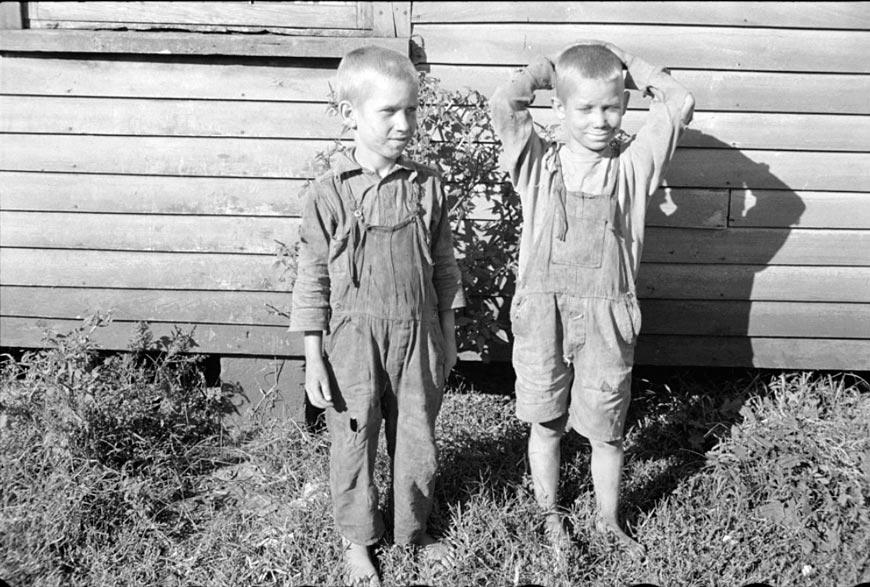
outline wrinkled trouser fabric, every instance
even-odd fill
[[[437,463],[437,451],[434,432],[436,418],[441,405],[443,385],[443,341],[437,320],[415,321],[392,321],[358,315],[344,317],[338,321],[330,354],[343,359],[332,364],[335,386],[335,409],[327,409],[326,416],[332,442],[330,476],[336,526],[340,534],[356,544],[373,544],[383,535],[384,523],[378,505],[379,499],[374,472],[381,422],[384,421],[387,446],[393,467],[394,540],[398,543],[414,542],[424,532],[431,509]]]

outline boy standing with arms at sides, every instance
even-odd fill
[[[557,507],[561,437],[572,428],[589,439],[592,449],[590,466],[597,506],[596,529],[615,536],[631,553],[641,555],[645,549],[624,532],[617,520],[619,490],[624,459],[623,430],[629,401],[634,349],[641,322],[635,287],[642,249],[647,198],[657,189],[695,105],[690,93],[664,71],[607,43],[588,41],[566,48],[554,62],[541,56],[497,89],[492,99],[493,124],[504,146],[504,163],[521,198],[524,219],[520,247],[517,287],[511,310],[514,337],[513,362],[516,373],[517,417],[531,423],[528,453],[536,500],[545,512],[545,530],[557,548],[569,540]],[[549,142],[537,134],[529,109],[536,90],[555,89],[553,107],[561,124],[562,140]],[[627,89],[639,89],[653,98],[645,124],[634,138],[619,131],[629,98]]]
[[[290,331],[304,331],[307,397],[314,406],[325,409],[330,438],[330,485],[336,527],[343,540],[348,584],[380,585],[370,548],[385,532],[373,473],[382,419],[393,470],[394,542],[420,544],[430,562],[450,564],[450,550],[427,534],[437,463],[434,429],[446,378],[456,361],[454,309],[465,306],[460,273],[455,259],[447,205],[437,172],[404,158],[403,151],[415,133],[418,101],[418,75],[408,57],[393,51],[371,45],[349,52],[338,66],[336,88],[339,114],[353,135],[353,148],[334,155],[328,172],[310,184],[302,219],[297,280],[294,287]]]

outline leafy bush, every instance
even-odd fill
[[[457,321],[459,351],[477,351],[485,362],[506,349],[510,341],[508,308],[515,286],[521,215],[519,198],[504,172],[499,169],[500,144],[495,142],[487,97],[475,90],[449,91],[441,89],[439,79],[420,72],[420,103],[418,111],[418,131],[406,150],[408,157],[439,170],[444,183],[454,235],[457,258],[463,275],[467,306]],[[277,246],[275,266],[281,273],[280,279],[291,288],[295,275],[296,249],[279,242]],[[315,154],[312,163],[313,174],[318,175],[328,170],[331,156],[347,147],[338,137],[330,149]],[[329,114],[336,115],[337,103],[330,102]],[[271,308],[280,315],[289,316],[285,309]]]
[[[177,329],[171,337],[155,341],[147,324],[140,323],[128,354],[101,355],[92,339],[93,332],[109,323],[110,316],[94,315],[68,334],[46,333],[42,350],[26,352],[19,361],[9,359],[3,363],[0,391],[0,412],[6,428],[0,436],[0,484],[3,488],[0,500],[5,516],[0,534],[0,551],[30,553],[30,560],[39,560],[54,569],[76,570],[81,550],[109,543],[117,532],[131,524],[166,533],[183,532],[191,520],[175,507],[179,501],[197,492],[197,475],[214,467],[219,458],[223,430],[221,421],[231,404],[219,389],[208,389],[199,365],[201,358],[191,354],[192,336]]]

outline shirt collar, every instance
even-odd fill
[[[363,168],[356,160],[354,156],[355,148],[352,147],[341,150],[336,154],[331,163],[331,167],[336,175],[342,179],[349,174],[358,172],[360,173],[365,172]],[[391,173],[395,173],[396,169],[403,169],[409,171],[413,174],[415,170],[412,160],[407,157],[403,154],[398,159],[395,167]]]

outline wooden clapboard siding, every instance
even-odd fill
[[[286,326],[247,326],[212,324],[199,322],[190,324],[174,321],[170,323],[150,323],[151,331],[155,339],[171,336],[177,327],[186,332],[191,331],[196,345],[193,352],[221,355],[303,356],[302,337],[287,332]],[[39,347],[46,329],[63,334],[81,325],[81,319],[46,319],[38,321],[31,317],[25,318],[2,316],[0,320],[0,329],[3,333],[3,345],[13,347]],[[136,325],[136,321],[115,320],[108,326],[93,333],[92,340],[103,348],[109,350],[129,350]]]
[[[0,96],[0,110],[4,113],[0,121],[0,132],[15,133],[158,136],[315,139],[331,139],[339,135],[341,127],[337,117],[327,118],[325,104],[289,102],[141,99],[48,97],[43,96]]]
[[[120,98],[157,98],[276,101],[326,101],[329,94],[329,82],[335,74],[331,69],[311,65],[304,60],[258,60],[249,64],[226,58],[199,58],[194,62],[159,56],[138,60],[113,60],[99,54],[93,59],[54,59],[6,54],[0,57],[0,91],[5,94],[78,97],[97,96]]]
[[[789,203],[797,195],[804,208],[797,222],[798,228],[865,229],[870,229],[870,193],[852,192],[794,192],[778,190],[732,190],[728,223],[734,227],[768,227],[782,228],[791,226],[796,223],[784,211],[788,209]]]
[[[290,296],[289,292],[172,290],[120,289],[47,287],[0,286],[0,295],[3,299],[4,315],[20,317],[38,315],[50,319],[63,319],[98,312],[111,312],[115,315],[135,317],[141,320],[152,322],[170,322],[254,325],[260,324],[286,327],[287,320],[277,312],[289,310]]]
[[[674,67],[672,72],[696,97],[696,112],[711,111],[722,112],[733,111],[816,114],[870,114],[870,102],[866,99],[870,88],[870,77],[862,75],[815,73],[811,75],[799,73],[781,72],[720,71],[680,70]],[[451,89],[473,88],[490,97],[495,88],[506,79],[514,67],[455,64],[445,65],[435,63],[426,66],[431,75],[440,80],[444,87]],[[552,93],[544,91],[537,96],[536,104],[548,104]],[[629,109],[641,105],[640,96],[633,90]]]
[[[664,25],[626,25],[616,23],[607,25],[590,24],[582,27],[583,38],[606,39],[631,53],[645,56],[648,61],[672,68],[727,70],[870,73],[870,63],[864,58],[870,51],[870,35],[853,31],[800,29],[751,29],[732,27],[717,27],[714,35],[704,27]],[[447,63],[502,64],[523,65],[538,54],[554,54],[578,39],[578,26],[556,22],[518,24],[416,23],[414,33],[426,40],[425,49],[428,63]]]
[[[638,286],[644,312],[644,326],[637,354],[639,363],[849,368],[870,368],[867,279],[870,275],[870,161],[868,140],[870,78],[864,53],[868,47],[870,14],[865,3],[615,3],[434,2],[415,5],[412,31],[423,40],[424,67],[448,89],[472,88],[489,97],[514,69],[539,54],[553,54],[579,37],[605,39],[670,70],[696,95],[696,115],[666,173],[666,185],[650,199],[647,238]],[[648,102],[633,91],[623,127],[632,134],[642,126]],[[547,126],[556,122],[549,105],[552,92],[541,91],[532,110],[536,121]]]
[[[302,203],[301,192],[307,180],[158,176],[65,173],[17,172],[0,171],[0,210],[150,214],[236,215],[257,216],[297,216],[301,213]]]
[[[296,241],[299,224],[299,218],[228,216],[161,215],[144,215],[2,211],[0,215],[0,246],[10,247],[76,249],[185,252],[253,253],[268,254],[275,252],[275,240],[292,244]]]
[[[313,174],[311,155],[331,145],[340,125],[325,113],[336,61],[358,38],[271,40],[278,35],[221,35],[212,42],[190,44],[184,32],[27,30],[4,34],[0,44],[0,345],[37,345],[42,332],[35,319],[66,330],[88,311],[114,309],[116,322],[98,335],[107,348],[125,348],[137,320],[150,320],[158,334],[169,334],[173,325],[196,325],[201,352],[238,355],[301,355],[300,337],[286,334],[286,320],[270,309],[288,307],[289,275],[274,254],[279,246],[296,244],[303,185]],[[639,363],[825,368],[870,368],[870,100],[868,11],[863,3],[549,3],[411,2],[411,31],[392,17],[408,3],[354,15],[371,21],[371,36],[387,30],[419,39],[418,65],[450,88],[472,87],[486,95],[537,52],[553,51],[582,35],[607,39],[670,69],[696,95],[696,116],[666,174],[666,184],[650,199],[646,245],[638,285],[645,325],[636,355]],[[140,3],[105,3],[135,19],[129,28],[256,27],[311,35],[317,22],[263,16],[278,4],[222,5],[210,12],[193,3],[170,3],[162,13]],[[88,27],[104,18],[105,29],[121,22],[94,3],[41,4],[37,26]],[[644,121],[647,101],[633,91],[624,129],[634,133]],[[326,20],[335,9],[350,19],[349,5],[281,5]],[[540,92],[534,112],[537,122],[553,124],[548,92]],[[492,221],[482,196],[471,217]],[[229,25],[220,11],[245,13]],[[318,32],[345,36],[349,28]],[[404,50],[402,38],[389,45]]]
[[[639,339],[635,357],[635,364],[669,365],[673,366],[696,365],[717,367],[742,366],[789,369],[798,367],[807,369],[820,368],[835,370],[865,369],[870,351],[870,342],[866,339],[857,340],[841,339],[807,338],[674,336],[642,335]]]
[[[412,23],[501,23],[534,21],[579,24],[602,23],[671,24],[778,28],[870,29],[870,15],[864,2],[833,2],[811,3],[796,9],[794,2],[669,2],[625,1],[615,7],[611,2],[537,2],[533,12],[521,2],[487,2],[484,10],[479,2],[420,2],[415,4],[412,19]]]
[[[270,255],[180,253],[12,248],[0,248],[0,263],[3,269],[3,284],[24,286],[150,289],[163,290],[275,291],[285,289],[280,281],[283,274],[280,268],[274,267],[275,257]]]
[[[135,289],[242,291],[281,291],[287,287],[279,281],[283,274],[280,268],[273,267],[275,259],[272,255],[184,253],[2,248],[0,258],[4,272],[4,285],[60,287],[113,288],[123,287]],[[802,301],[870,303],[870,267],[791,266],[647,263],[643,265],[638,284],[638,293],[642,298],[659,299],[793,301],[797,290]]]
[[[6,134],[0,149],[0,169],[7,171],[22,171],[232,177],[312,178],[311,154],[328,149],[332,141],[320,140],[245,139],[201,137],[169,137]],[[667,176],[669,185],[680,187],[726,187],[775,189],[785,187],[802,190],[870,191],[870,153],[773,151],[769,150],[740,151],[731,149],[681,148],[677,153]]]
[[[246,139],[201,137],[120,137],[110,136],[6,134],[0,149],[0,169],[7,171],[65,172],[152,175],[225,177],[310,178],[316,173],[311,169],[312,154],[327,149],[333,141],[321,140]]]
[[[134,23],[158,25],[206,25],[225,26],[229,23],[237,27],[354,29],[371,28],[371,17],[369,13],[368,22],[356,3],[326,3],[322,5],[293,3],[181,2],[97,2],[28,2],[28,14],[32,28],[71,21],[100,23],[104,26],[120,27]]]
[[[299,220],[270,217],[201,217],[185,215],[133,215],[78,213],[74,214],[0,211],[0,245],[7,247],[178,252],[198,252],[270,254],[276,250],[276,240],[291,245],[296,242]],[[837,265],[870,266],[870,231],[851,230],[736,229],[713,231],[709,230],[652,226],[647,231],[647,243],[643,255],[644,262],[663,262],[718,264]]]

